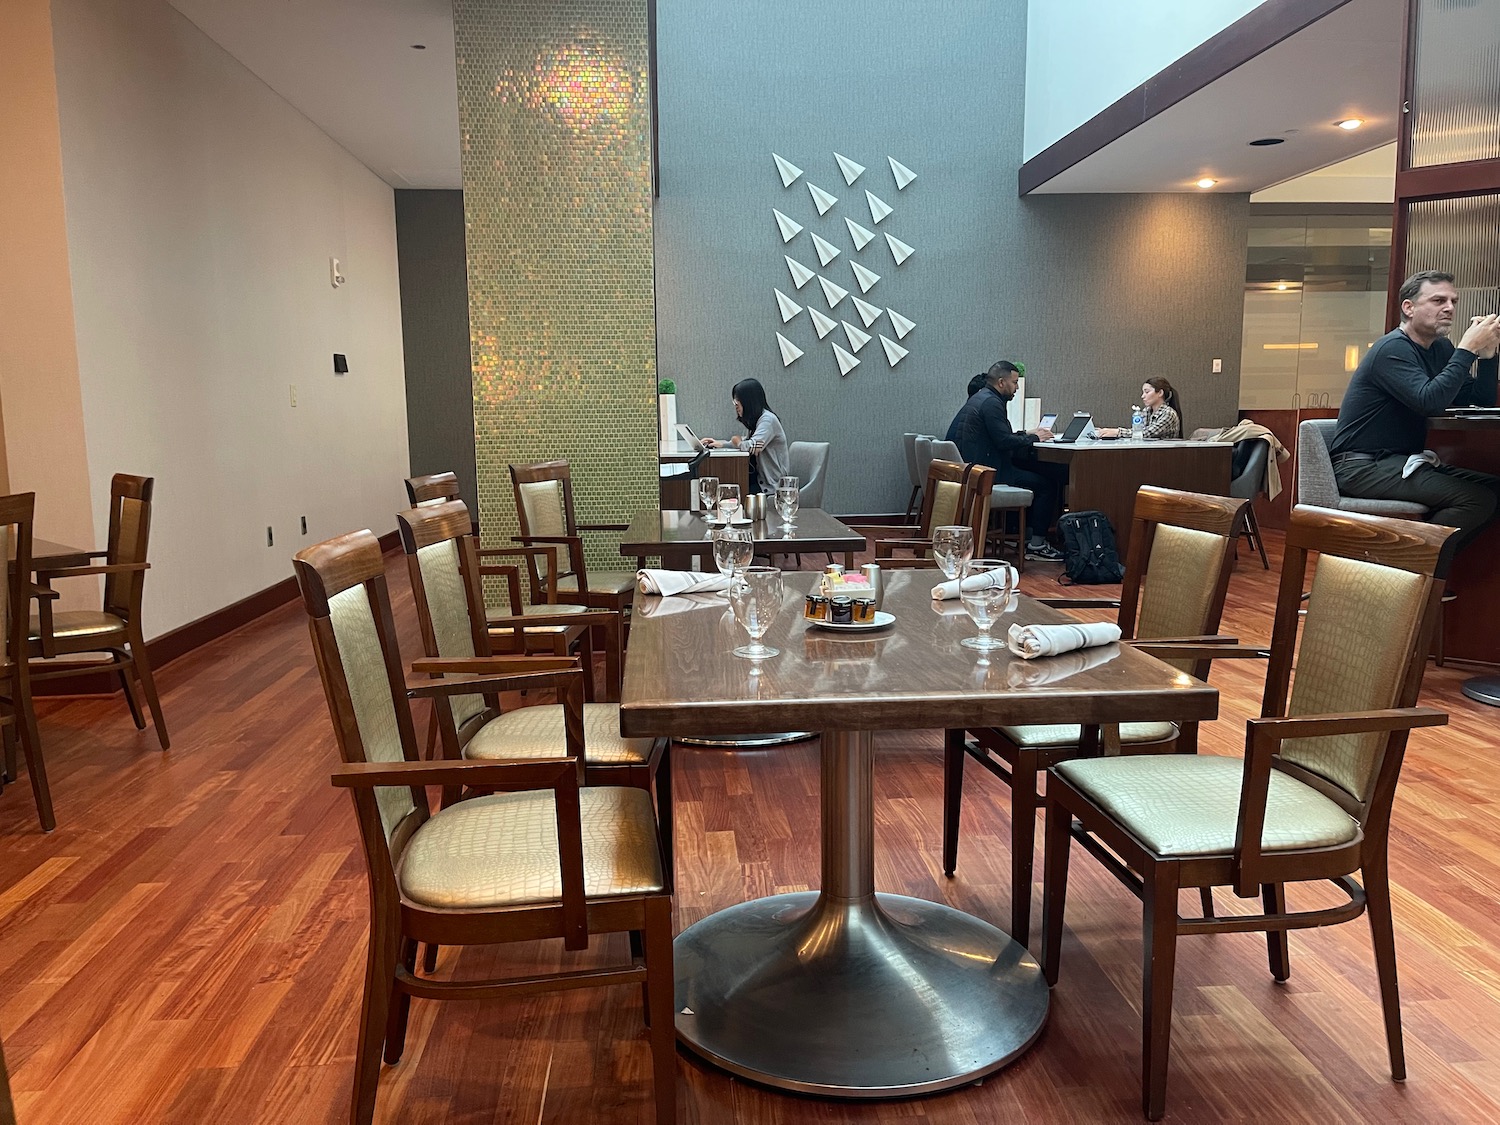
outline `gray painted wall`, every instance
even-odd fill
[[[844,513],[900,511],[909,491],[900,437],[907,430],[942,433],[960,404],[966,379],[1002,356],[1026,362],[1029,390],[1050,410],[1087,409],[1115,422],[1138,397],[1141,379],[1164,374],[1181,388],[1190,427],[1236,418],[1248,197],[1225,194],[1016,197],[1023,124],[1025,2],[961,0],[925,5],[893,0],[835,3],[824,0],[658,0],[660,195],[656,210],[659,375],[677,380],[680,417],[708,435],[736,433],[728,389],[741,377],[759,377],[792,439],[833,441],[826,507]],[[847,214],[879,236],[857,258],[884,278],[865,299],[897,309],[918,325],[903,342],[912,354],[891,370],[876,338],[859,353],[862,365],[841,380],[828,340],[819,342],[805,311],[783,328],[773,290],[828,312],[816,282],[793,290],[783,253],[820,268],[807,232],[783,247],[771,211],[775,206],[844,250],[822,273],[858,294],[846,261],[854,250],[842,217]],[[819,219],[805,187],[808,179],[839,197],[839,204]],[[770,159],[774,150],[807,171],[785,190]],[[886,157],[892,154],[920,177],[904,191],[895,191]],[[881,236],[889,229],[917,252],[895,268]],[[838,174],[834,150],[869,168],[852,188]],[[871,224],[864,188],[898,209],[880,225]],[[779,329],[807,353],[784,369],[774,334]],[[847,299],[829,314],[861,325]],[[895,338],[884,315],[869,329]],[[1215,357],[1223,359],[1222,374],[1208,374]]]
[[[461,190],[397,190],[395,196],[402,326],[404,341],[410,471],[413,476],[450,470],[457,474],[465,503],[478,514],[463,202]]]

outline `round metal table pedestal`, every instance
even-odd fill
[[[822,738],[822,890],[753,900],[716,913],[686,929],[675,941],[677,1032],[687,1047],[734,1074],[781,1089],[846,1098],[893,1098],[933,1092],[969,1083],[1013,1061],[1036,1041],[1047,1019],[1049,996],[1038,964],[1023,947],[989,924],[943,904],[894,895],[875,895],[873,888],[873,752],[869,733],[826,732]]]
[[[1461,690],[1464,695],[1479,702],[1493,706],[1500,707],[1500,677],[1494,676],[1477,676],[1465,681],[1461,686]]]

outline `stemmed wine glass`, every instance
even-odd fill
[[[742,527],[726,527],[716,530],[713,534],[713,551],[715,564],[721,575],[731,579],[730,592],[739,584],[739,580],[751,563],[753,555],[753,541],[750,529]]]
[[[752,643],[733,649],[733,655],[758,660],[777,655],[779,650],[764,644],[762,640],[780,610],[783,598],[782,571],[776,567],[750,566],[730,590],[730,600],[736,621],[750,636]]]
[[[972,528],[965,525],[947,525],[936,527],[932,533],[932,554],[940,569],[949,580],[956,579],[972,558],[974,549]]]
[[[731,525],[739,515],[741,505],[740,486],[732,484],[720,484],[718,490],[718,510],[721,521],[727,525]]]
[[[700,511],[711,517],[715,514],[719,485],[719,478],[705,475],[699,477],[698,507]]]
[[[960,589],[960,595],[964,608],[979,630],[979,636],[963,638],[961,645],[986,653],[1005,646],[1005,642],[991,636],[990,631],[995,622],[1007,609],[1010,590],[1011,569],[1008,563],[998,559],[972,559],[965,564]]]
[[[800,488],[793,478],[790,484],[786,477],[778,485],[775,496],[777,509],[784,525],[784,536],[791,537],[800,501]]]

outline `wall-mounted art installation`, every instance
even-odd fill
[[[917,178],[915,173],[892,157],[887,157],[898,190],[902,190]]]
[[[855,327],[847,321],[841,322],[851,350],[857,354],[871,339],[871,335]]]
[[[893,208],[871,192],[866,190],[866,196],[872,220],[875,224],[879,224],[883,219],[893,213]]]
[[[784,367],[789,366],[804,354],[803,350],[799,348],[779,332],[776,335],[782,358]]]
[[[871,288],[881,280],[881,275],[876,274],[856,261],[851,260],[850,265],[862,293],[868,293]]]
[[[831,331],[837,327],[838,322],[830,318],[816,308],[809,306],[808,311],[817,335],[820,340],[825,338]]]
[[[913,321],[891,309],[887,308],[887,313],[898,339],[903,339],[915,326]]]
[[[848,294],[847,290],[819,274],[818,279],[822,288],[825,298],[830,308],[837,306]]]
[[[804,229],[803,225],[796,222],[779,210],[773,208],[773,213],[784,243],[788,242]]]
[[[866,167],[837,153],[833,154],[847,185],[852,185],[866,169]]]
[[[816,276],[813,271],[795,259],[789,256],[785,256],[786,261],[795,287],[800,289]]]
[[[846,217],[845,222],[855,246],[855,250],[863,250],[868,243],[875,237],[874,233],[865,228],[850,218]]]
[[[909,354],[910,351],[881,334],[880,338],[889,366],[894,367]]]
[[[784,187],[789,187],[803,174],[803,170],[777,154],[773,153],[773,158]]]
[[[881,309],[866,302],[855,296],[853,302],[865,327],[869,327],[883,314]]]
[[[809,182],[808,186],[810,194],[820,216],[824,215],[839,202],[837,198],[818,186]]]
[[[811,236],[821,264],[826,266],[841,253],[839,248],[814,232]]]
[[[781,315],[783,323],[786,323],[802,311],[802,306],[786,295],[778,288],[775,292],[777,302]]]
[[[914,252],[914,248],[887,232],[885,236],[889,248],[896,265],[901,265]]]
[[[832,347],[837,360],[841,376],[846,376],[856,367],[860,364],[860,360],[837,344],[833,343]]]

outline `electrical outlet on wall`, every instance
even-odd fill
[[[1214,358],[1212,361],[1211,368],[1212,373],[1217,374],[1222,373],[1222,359],[1218,358]]]
[[[296,384],[289,384],[289,392],[290,407],[296,408],[298,404],[298,393]]]
[[[307,518],[305,515],[300,517],[300,528],[301,534],[305,536],[308,533]]]
[[[272,527],[268,526],[266,529],[266,544],[268,548],[274,546],[274,536]]]
[[[342,273],[340,260],[335,257],[329,257],[330,279],[332,287],[337,288],[344,284],[346,279]]]

